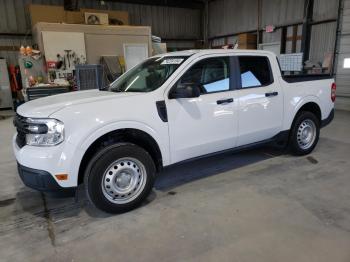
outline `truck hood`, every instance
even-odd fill
[[[56,95],[42,98],[30,101],[18,107],[17,112],[21,116],[37,118],[44,117],[48,117],[54,113],[66,107],[71,106],[87,103],[91,103],[103,100],[121,98],[121,97],[132,96],[140,94],[141,93],[125,93],[127,92],[119,93],[96,90],[89,90],[85,91],[79,91]]]

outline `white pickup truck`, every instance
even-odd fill
[[[17,131],[13,139],[13,146],[20,176],[27,186],[42,191],[59,191],[76,188],[80,183],[84,183],[87,195],[91,202],[100,209],[112,213],[128,211],[139,205],[150,193],[157,173],[165,166],[200,157],[229,150],[238,150],[272,142],[287,145],[295,155],[309,154],[315,147],[318,141],[320,129],[333,119],[336,86],[331,76],[282,76],[276,56],[270,52],[234,50],[199,50],[177,52],[151,57],[128,71],[104,90],[95,90],[76,92],[47,97],[29,102],[19,107],[14,121]]]

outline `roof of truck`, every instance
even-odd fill
[[[158,57],[163,56],[190,56],[195,54],[199,54],[203,55],[208,54],[218,54],[223,53],[221,54],[230,53],[238,53],[257,54],[272,54],[274,53],[264,50],[253,50],[233,49],[200,49],[196,50],[195,49],[191,50],[188,50],[172,52],[167,53],[163,54],[157,55]]]

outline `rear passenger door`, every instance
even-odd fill
[[[238,127],[239,125],[237,146],[245,145],[272,138],[281,131],[283,115],[283,95],[279,85],[278,80],[274,78],[269,59],[267,56],[238,56],[239,68],[239,89],[237,90],[238,94]]]

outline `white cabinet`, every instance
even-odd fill
[[[0,109],[3,108],[12,108],[13,106],[11,91],[10,87],[10,83],[8,75],[7,64],[5,59],[0,59]]]

